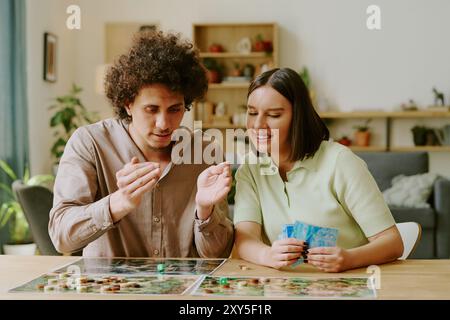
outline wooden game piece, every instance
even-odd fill
[[[69,273],[65,272],[64,272],[60,274],[59,275],[59,279],[62,279],[60,280],[68,278],[70,276]]]
[[[249,270],[251,270],[248,266],[244,265],[239,265],[239,268],[244,271]]]
[[[103,293],[108,293],[112,291],[111,288],[111,286],[107,285],[102,285],[100,289],[100,292]]]
[[[262,277],[258,280],[262,283],[265,284],[270,282],[270,279],[263,277]]]
[[[86,293],[88,290],[88,286],[84,285],[79,285],[76,287],[77,291],[77,292],[82,293]]]
[[[86,284],[88,282],[88,278],[84,276],[80,276],[80,277],[75,278],[75,284],[78,285]]]
[[[241,289],[246,286],[247,286],[247,282],[245,281],[239,281],[237,284],[238,288]]]
[[[60,283],[59,286],[60,289],[67,289],[70,287],[65,283]]]
[[[211,289],[206,289],[208,288],[204,289],[205,293],[212,294],[215,292]]]
[[[58,279],[54,278],[50,278],[49,280],[48,278],[48,285],[54,285],[58,284]]]
[[[56,290],[56,286],[54,285],[47,285],[45,286],[44,287],[44,292],[52,292]]]
[[[39,290],[44,290],[45,285],[43,284],[39,284],[35,287]]]

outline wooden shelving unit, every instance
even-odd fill
[[[263,52],[251,52],[247,54],[244,54],[236,52],[225,52],[219,53],[205,52],[201,52],[200,55],[201,58],[214,58],[218,59],[239,58],[264,58],[269,57],[271,56]]]
[[[248,64],[252,65],[255,70],[253,78],[259,74],[264,67],[270,69],[278,66],[278,29],[276,23],[199,23],[193,25],[193,41],[195,45],[200,51],[200,57],[203,59],[215,59],[218,63],[224,67],[225,71],[222,78],[231,76],[231,71],[237,64],[242,68]],[[194,120],[202,120],[204,129],[213,128],[223,129],[234,128],[243,128],[243,123],[232,124],[233,114],[242,112],[241,106],[246,104],[247,91],[250,84],[249,80],[238,82],[235,77],[232,81],[224,81],[220,83],[210,83],[206,100],[217,106],[221,102],[225,105],[226,113],[224,117],[228,123],[225,123],[223,118],[215,123],[208,123],[205,119],[210,118],[203,108],[203,104],[194,104]],[[254,47],[256,39],[260,34],[264,40],[272,42],[272,52],[267,52],[256,51]],[[250,52],[244,53],[238,51],[238,43],[247,37],[251,42],[252,47]],[[220,44],[224,50],[223,52],[209,52],[210,48],[212,44]],[[210,113],[210,107],[207,112]]]
[[[450,111],[428,111],[425,110],[421,111],[400,111],[390,112],[374,111],[342,112],[318,112],[322,119],[345,119],[378,118],[443,118],[450,118]]]
[[[375,111],[340,112],[339,111],[325,112],[318,112],[322,119],[332,120],[335,119],[367,119],[371,118],[376,119],[385,119],[386,127],[386,139],[385,146],[371,146],[365,147],[351,146],[350,148],[355,151],[370,151],[377,152],[384,151],[407,152],[425,151],[428,152],[450,152],[450,146],[391,146],[391,138],[392,120],[395,119],[434,119],[450,118],[450,111],[435,111],[419,110],[417,111],[395,111],[391,112]]]

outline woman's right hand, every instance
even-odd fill
[[[118,190],[111,195],[110,200],[110,212],[114,223],[120,220],[138,206],[144,193],[153,189],[160,176],[160,169],[158,163],[148,162],[144,162],[140,163],[136,157],[132,157],[134,158],[120,170],[116,174]]]
[[[267,248],[264,254],[263,260],[265,265],[278,269],[282,267],[288,266],[293,264],[302,256],[303,252],[306,252],[306,245],[305,241],[292,238],[277,240],[273,242],[272,246]]]

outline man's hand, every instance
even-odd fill
[[[306,245],[304,241],[293,238],[286,238],[288,239],[277,240],[273,242],[272,246],[267,248],[263,255],[262,260],[263,264],[277,269],[294,264],[302,255],[305,250]]]
[[[130,163],[128,163],[120,170],[116,174],[118,190],[111,195],[110,200],[110,211],[114,222],[117,222],[137,207],[140,203],[143,194],[153,189],[160,176],[160,169],[158,163],[148,162],[142,162],[141,164],[135,156]]]
[[[341,272],[346,270],[350,268],[349,265],[350,261],[349,253],[347,250],[337,247],[316,247],[308,250],[307,259],[309,264],[310,264],[325,272]]]
[[[231,188],[232,179],[231,174],[230,164],[226,162],[221,163],[221,164],[209,167],[200,174],[197,180],[197,190],[196,199],[197,217],[202,220],[206,220],[211,215],[213,207],[224,199],[227,195]]]

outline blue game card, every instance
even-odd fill
[[[308,242],[309,248],[320,247],[335,247],[338,235],[338,229],[333,228],[329,228],[312,225],[296,221],[295,224],[287,224],[283,226],[282,234],[280,234],[279,239],[294,238]],[[304,262],[302,257],[293,265],[294,267]]]

